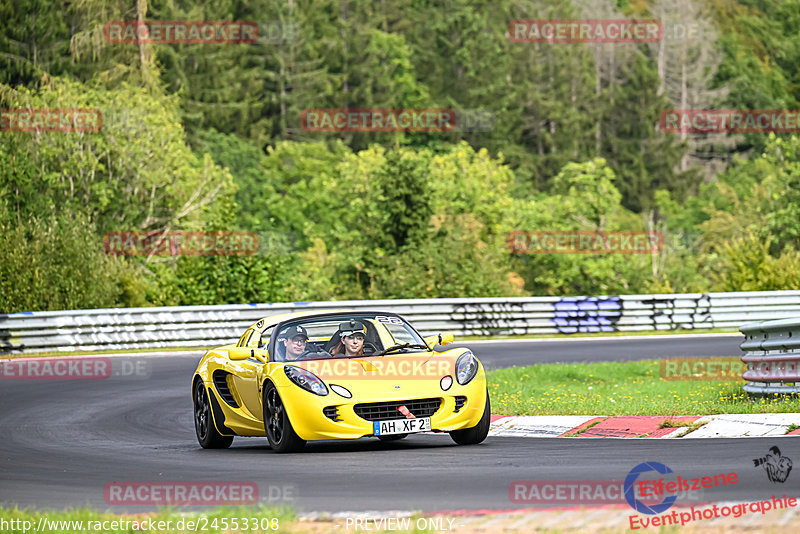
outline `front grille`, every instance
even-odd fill
[[[462,409],[466,402],[467,398],[466,396],[456,396],[455,399],[455,404],[454,413],[457,413]]]
[[[220,370],[216,370],[213,374],[213,382],[222,399],[229,405],[235,408],[239,408],[239,406],[232,394],[227,383],[227,377],[230,373]]]
[[[401,405],[405,405],[412,414],[416,417],[431,417],[439,408],[443,399],[437,398],[430,398],[428,399],[420,399],[373,403],[355,404],[354,409],[355,413],[360,417],[369,421],[379,421],[397,419],[401,419],[405,417],[398,409]]]
[[[323,414],[330,419],[335,422],[341,421],[338,411],[338,407],[334,406],[328,406],[323,409]]]

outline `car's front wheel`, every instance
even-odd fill
[[[193,395],[194,403],[194,419],[197,438],[202,447],[208,449],[216,449],[227,448],[232,444],[233,436],[223,436],[217,430],[214,424],[208,393],[204,383],[201,379],[197,379],[195,383]]]
[[[282,453],[297,451],[302,449],[306,442],[299,437],[294,430],[289,419],[284,405],[276,388],[271,382],[264,386],[263,401],[263,416],[266,436],[271,447],[275,452]]]
[[[461,445],[470,445],[480,443],[486,439],[489,431],[491,416],[491,409],[489,396],[487,390],[485,409],[482,417],[476,426],[469,428],[450,432],[451,438],[457,443]]]

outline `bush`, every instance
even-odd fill
[[[716,261],[710,260],[709,265],[713,282],[713,291],[753,291],[796,290],[800,285],[800,253],[790,246],[786,247],[778,258],[769,254],[769,243],[750,233],[721,246],[720,253],[715,255]]]
[[[196,305],[283,302],[292,300],[289,278],[292,272],[293,258],[287,255],[254,255],[250,256],[180,256],[174,264],[159,264],[153,267],[147,298],[154,305]]]
[[[106,255],[103,249],[102,240],[96,235],[94,226],[82,215],[60,217],[52,216],[48,219],[35,218],[26,223],[14,224],[8,220],[0,222],[0,234],[4,235],[0,243],[0,312],[7,313],[30,311],[112,307],[119,303],[124,291],[120,281],[133,276],[123,260]]]

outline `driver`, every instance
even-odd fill
[[[340,342],[332,349],[331,354],[335,355],[344,353],[346,357],[358,356],[363,355],[364,343],[366,335],[366,328],[362,322],[351,320],[339,324],[338,330],[340,331]]]
[[[283,341],[285,348],[285,360],[290,361],[296,361],[305,352],[308,338],[307,332],[305,328],[298,325],[290,328],[285,334]]]

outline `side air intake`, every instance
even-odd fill
[[[239,406],[232,394],[227,383],[227,376],[231,374],[222,370],[216,370],[213,374],[213,381],[216,389],[223,400],[230,406],[235,408],[239,408]]]

